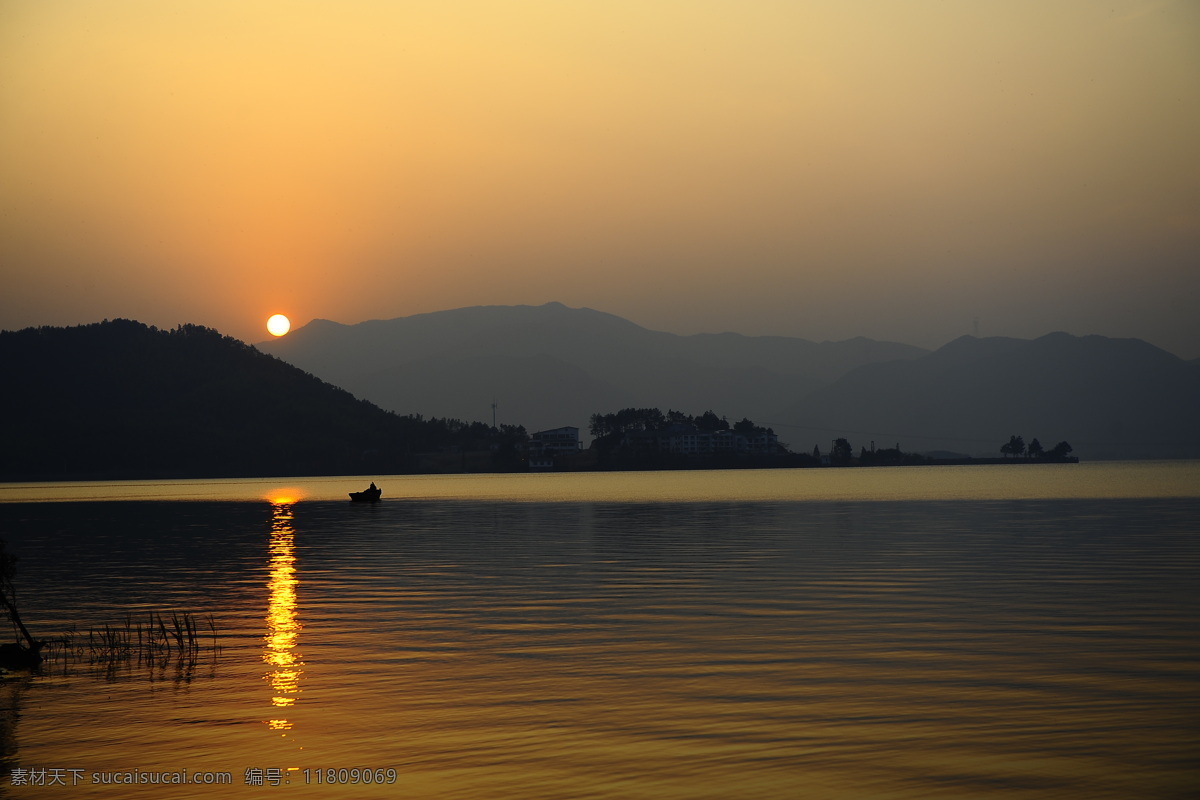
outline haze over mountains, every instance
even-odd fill
[[[797,402],[784,416],[855,438],[857,430],[890,445],[896,441],[914,450],[946,449],[995,456],[997,445],[1015,433],[1028,441],[1037,436],[1047,448],[1062,439],[1071,442],[1077,455],[1091,459],[1200,457],[1200,368],[1140,340],[1052,333],[1034,340],[963,337],[921,358],[907,363],[883,363],[864,366]]]
[[[757,420],[766,418],[862,364],[915,358],[926,352],[913,346],[860,339],[819,344],[800,339],[776,337],[751,338],[733,334],[682,336],[648,330],[619,317],[589,309],[573,309],[554,302],[543,306],[476,307],[352,325],[316,320],[283,338],[258,344],[259,348],[380,406],[401,413],[490,420],[493,398],[498,404],[497,420],[536,430],[571,425],[586,429],[589,416],[631,406],[673,408],[693,414],[707,410]]]
[[[648,330],[614,315],[552,303],[543,306],[477,307],[348,325],[318,319],[281,339],[260,343],[257,347],[381,407],[399,413],[491,421],[493,399],[498,404],[497,421],[537,430],[574,424],[586,432],[589,415],[631,407],[656,407],[694,414],[706,411],[772,426],[794,450],[827,449],[832,438],[847,436],[855,447],[899,445],[907,451],[942,450],[994,457],[1011,434],[1040,439],[1046,447],[1065,439],[1085,458],[1200,457],[1200,368],[1139,340],[1053,334],[1034,340],[963,337],[933,352],[908,345],[864,339],[819,343],[788,337],[749,337],[731,333],[684,336]]]

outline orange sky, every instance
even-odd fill
[[[349,323],[471,305],[563,303],[614,312],[651,328],[685,333],[726,330],[835,340],[860,334],[934,347],[966,332],[1029,337],[1055,330],[1141,337],[1191,359],[1200,354],[1200,4],[1192,2],[937,2],[668,1],[324,2],[8,0],[0,6],[0,329],[128,317],[164,327],[194,321],[249,341],[263,340],[266,317],[283,311],[298,325],[318,316]]]

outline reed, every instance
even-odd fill
[[[194,657],[202,651],[220,651],[215,618],[210,614],[205,618],[189,612],[170,611],[168,615],[151,611],[143,618],[128,613],[119,625],[107,624],[90,628],[84,635],[73,629],[59,639],[49,643],[50,653],[75,656],[94,662],[117,661],[135,658]]]

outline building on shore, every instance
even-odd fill
[[[573,425],[532,433],[527,446],[528,465],[531,470],[541,471],[558,470],[568,468],[574,464],[582,449],[579,428]]]
[[[640,455],[673,455],[696,456],[735,455],[762,455],[775,454],[781,451],[777,435],[767,430],[760,430],[749,434],[730,430],[702,430],[693,425],[680,424],[654,431],[638,431],[627,434],[623,444],[623,448]]]

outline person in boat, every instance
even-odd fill
[[[350,492],[350,498],[355,501],[368,501],[373,502],[379,500],[381,495],[381,490],[372,482],[369,488],[358,492]]]

